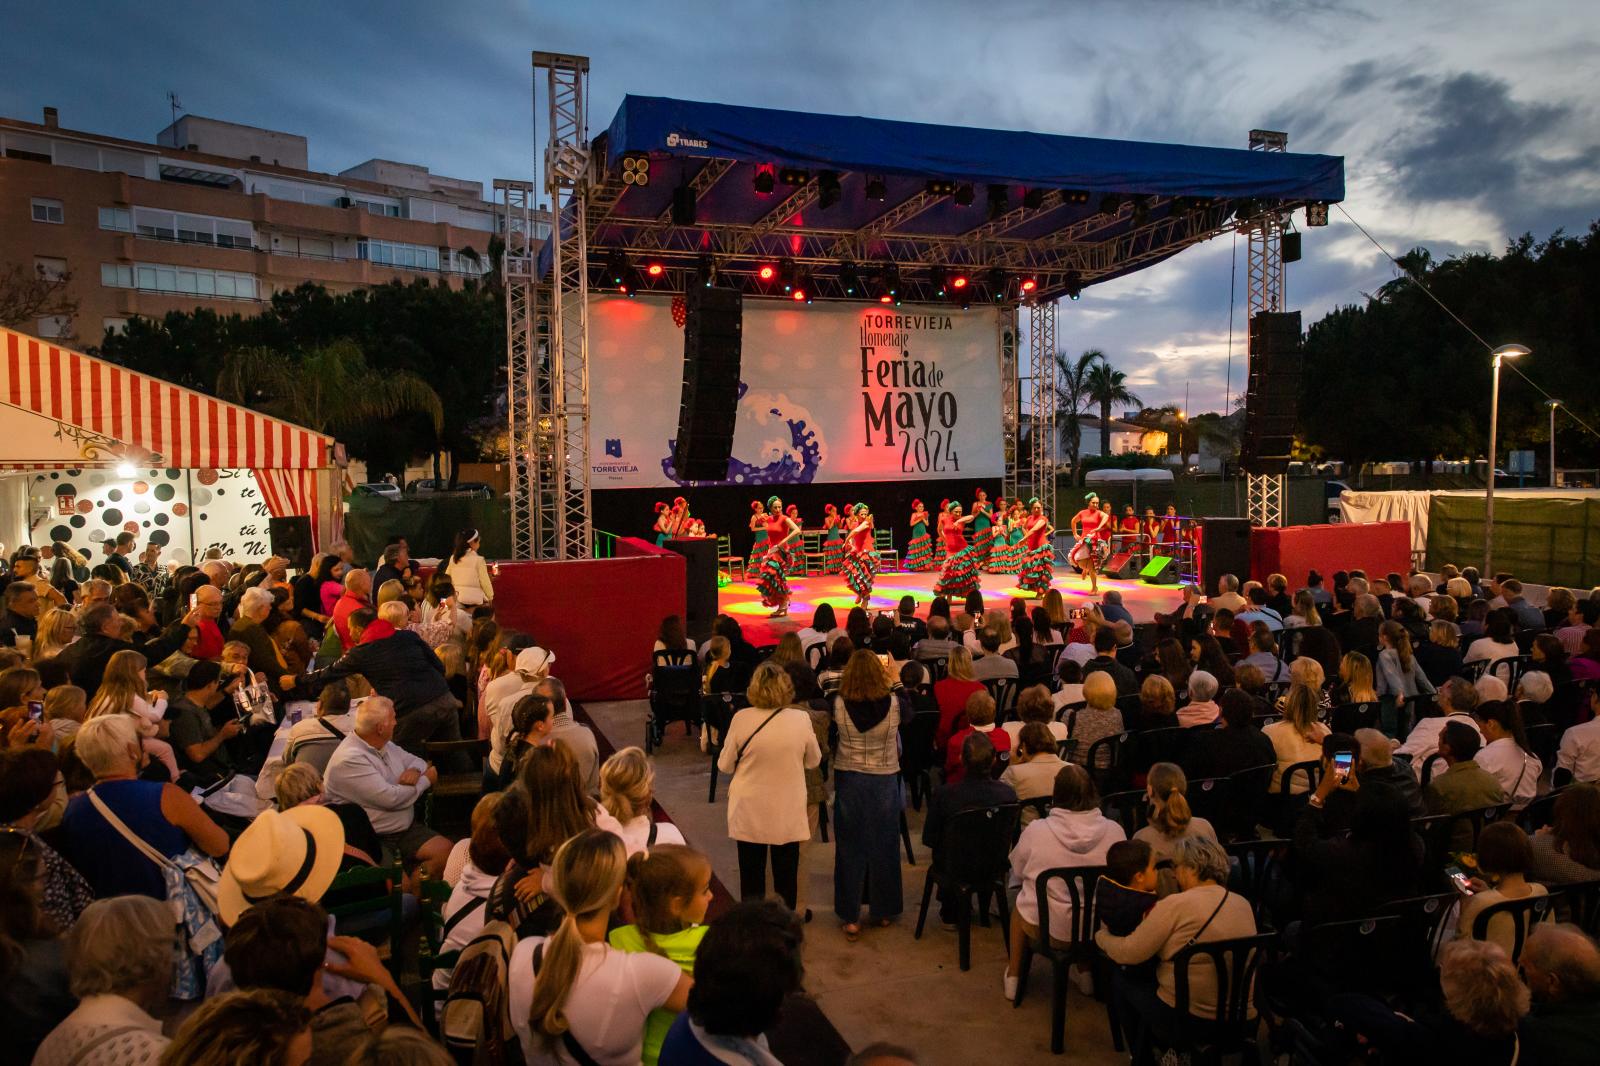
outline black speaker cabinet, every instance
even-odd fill
[[[665,547],[685,557],[686,563],[686,610],[685,625],[688,636],[697,642],[703,642],[711,637],[711,627],[717,613],[717,541],[713,538],[673,538],[665,541]]]
[[[685,348],[678,434],[675,439],[673,467],[679,478],[697,481],[720,481],[726,479],[735,428],[742,347],[742,295],[738,290],[695,286],[686,291]]]
[[[309,516],[269,517],[269,540],[271,552],[288,560],[290,568],[303,572],[309,571],[313,555],[311,524]]]
[[[1251,562],[1250,545],[1250,522],[1244,518],[1205,517],[1201,519],[1200,561],[1203,593],[1209,596],[1218,593],[1218,579],[1225,574],[1231,574],[1238,578],[1241,585],[1249,578]]]

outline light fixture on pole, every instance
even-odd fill
[[[1557,409],[1561,406],[1561,400],[1551,399],[1545,401],[1550,413],[1549,436],[1549,485],[1552,489],[1557,486],[1555,440],[1555,418]]]
[[[1503,360],[1530,354],[1530,349],[1522,345],[1513,343],[1499,346],[1492,351],[1492,372],[1491,405],[1486,478],[1485,542],[1482,575],[1485,580],[1492,578],[1493,510],[1494,502],[1496,445],[1500,372]]]

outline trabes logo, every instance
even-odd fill
[[[665,144],[669,148],[683,147],[705,149],[710,147],[706,140],[683,136],[676,132],[672,132],[667,135]]]

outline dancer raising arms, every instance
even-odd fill
[[[844,533],[836,505],[826,504],[823,526],[825,531],[823,547],[824,555],[824,573],[832,574],[841,572],[845,549]]]
[[[1092,492],[1085,495],[1085,506],[1071,519],[1071,530],[1077,541],[1069,555],[1069,563],[1080,570],[1090,581],[1091,592],[1098,592],[1098,569],[1101,558],[1100,554],[1102,529],[1111,519],[1097,507],[1098,497],[1096,493]]]
[[[951,598],[965,597],[968,593],[979,589],[977,545],[968,545],[963,527],[974,521],[974,516],[962,516],[960,502],[946,501],[938,524],[946,555],[939,578],[934,587],[934,595]]]
[[[871,593],[880,562],[880,556],[874,547],[874,523],[868,504],[858,502],[852,510],[858,520],[847,538],[844,572],[847,584],[857,597],[857,604],[864,609],[868,606]]]
[[[1034,498],[1029,501],[1030,512],[1026,519],[1022,544],[1023,554],[1019,583],[1022,588],[1033,593],[1036,598],[1043,598],[1049,590],[1053,574],[1053,563],[1054,551],[1050,538],[1055,531],[1038,498]]]
[[[920,499],[913,499],[910,522],[912,535],[908,541],[904,561],[904,568],[909,571],[922,572],[933,568],[933,555],[931,538],[929,534],[929,515]]]
[[[1009,545],[1007,523],[1007,500],[1003,497],[996,497],[990,507],[990,546],[986,553],[983,568],[986,572],[997,574],[1016,572],[1009,565],[1010,560],[1008,554]],[[976,520],[973,529],[977,530]]]
[[[765,527],[768,549],[756,572],[756,583],[763,605],[776,608],[769,617],[783,617],[787,615],[790,590],[785,574],[790,544],[800,536],[801,528],[783,512],[780,499],[774,496],[769,499]]]

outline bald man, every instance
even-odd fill
[[[1518,965],[1532,994],[1532,1010],[1521,1022],[1520,1031],[1524,1061],[1531,1063],[1574,1063],[1593,1060],[1596,1045],[1600,1042],[1600,947],[1574,925],[1540,924],[1529,934]]]

